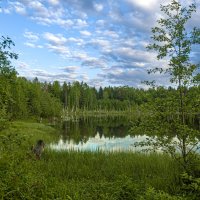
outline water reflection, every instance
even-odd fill
[[[63,123],[62,130],[62,138],[63,142],[73,140],[75,144],[79,144],[79,142],[86,142],[90,139],[88,138],[93,138],[97,136],[98,134],[100,138],[102,137],[109,138],[116,137],[123,138],[127,136],[129,134],[128,131],[130,127],[130,122],[132,119],[125,116],[122,116],[118,117],[102,117],[104,118],[95,117],[79,118],[78,120],[74,121],[66,121]]]
[[[135,147],[135,143],[141,142],[146,140],[146,138],[153,138],[157,136],[153,135],[136,135],[136,132],[134,136],[129,134],[129,130],[131,126],[130,122],[136,120],[130,116],[119,116],[117,117],[97,117],[77,118],[74,120],[66,121],[62,124],[61,129],[61,135],[58,141],[55,141],[50,144],[50,148],[56,150],[64,150],[87,151],[138,151],[151,148],[146,146],[140,147],[139,146]],[[172,135],[166,138],[166,142],[172,139],[172,146],[175,142],[176,149],[178,145],[179,147],[180,140]],[[160,135],[160,137],[164,138],[164,135]]]
[[[59,141],[50,144],[50,148],[56,150],[60,150],[95,151],[135,151],[136,149],[133,143],[142,141],[148,137],[146,136],[130,136],[128,131],[130,127],[130,121],[135,120],[128,117],[124,116],[116,117],[107,117],[102,118],[96,117],[84,118],[80,118],[74,121],[67,121],[63,123],[62,128],[62,132]]]
[[[132,137],[129,135],[126,136],[122,138],[118,137],[112,137],[110,138],[103,136],[101,138],[99,132],[94,136],[96,137],[91,137],[85,142],[80,141],[78,144],[74,143],[74,142],[72,139],[68,141],[64,141],[62,138],[55,144],[50,144],[50,148],[56,150],[66,150],[85,151],[134,151],[141,150],[141,147],[135,147],[134,144],[135,142],[139,142],[144,140],[148,137],[144,136],[138,136]]]

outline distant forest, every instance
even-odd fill
[[[8,67],[1,67],[0,70],[0,112],[2,120],[6,118],[12,119],[27,118],[28,116],[45,118],[60,117],[63,111],[71,112],[86,111],[99,111],[97,112],[106,111],[120,111],[135,112],[136,108],[141,108],[145,105],[149,105],[153,104],[157,101],[165,101],[165,99],[178,95],[177,90],[171,87],[167,88],[162,87],[152,88],[147,90],[129,87],[128,86],[116,87],[108,87],[96,89],[95,87],[90,87],[85,83],[81,82],[65,83],[61,85],[58,81],[54,81],[53,83],[41,82],[36,78],[31,81],[23,77],[18,77],[14,68]],[[195,113],[199,112],[200,90],[200,86],[196,86],[185,90],[189,99],[193,99],[191,107],[191,113],[193,109]]]

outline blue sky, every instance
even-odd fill
[[[2,0],[1,4],[0,13],[1,35],[9,36],[15,43],[14,51],[19,54],[19,59],[13,63],[20,76],[32,79],[37,76],[40,81],[46,81],[51,82],[57,80],[63,82],[83,81],[95,87],[112,85],[110,86],[116,86],[127,85],[137,87],[144,87],[140,81],[155,79],[159,84],[167,86],[168,83],[166,77],[156,74],[149,76],[146,70],[154,66],[163,66],[167,64],[167,60],[157,61],[155,52],[148,52],[145,47],[150,43],[151,28],[156,25],[156,20],[162,16],[160,9],[160,4],[169,2],[169,0],[27,0],[11,1]],[[197,4],[197,11],[188,25],[188,28],[192,26],[200,27],[200,1],[196,0]],[[193,54],[193,59],[199,63],[200,51],[200,47],[195,47]],[[192,0],[181,0],[184,6],[190,4]]]

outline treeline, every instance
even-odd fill
[[[61,85],[58,81],[54,81],[53,83],[39,82],[37,78],[31,81],[23,77],[18,77],[16,71],[10,67],[0,67],[0,99],[1,115],[3,115],[13,119],[31,116],[46,118],[56,117],[60,117],[63,110],[67,110],[68,112],[89,111],[134,111],[136,107],[142,107],[142,105],[151,104],[159,99],[163,101],[171,96],[175,97],[177,93],[176,90],[170,87],[166,89],[162,87],[147,90],[134,88],[126,86],[122,87],[106,87],[97,89],[93,87],[89,87],[86,83],[76,81],[72,83],[65,83]],[[186,93],[190,93],[189,98],[194,98],[199,97],[200,91],[200,87],[193,87]],[[197,105],[191,105],[191,107],[199,108],[199,98],[192,102]]]

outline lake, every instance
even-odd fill
[[[87,151],[134,151],[142,149],[134,146],[134,142],[139,142],[144,140],[148,137],[144,135],[131,136],[129,133],[131,122],[134,119],[129,116],[120,116],[116,117],[94,117],[80,118],[73,120],[63,122],[61,134],[59,140],[50,144],[50,148],[56,150],[64,150]]]

